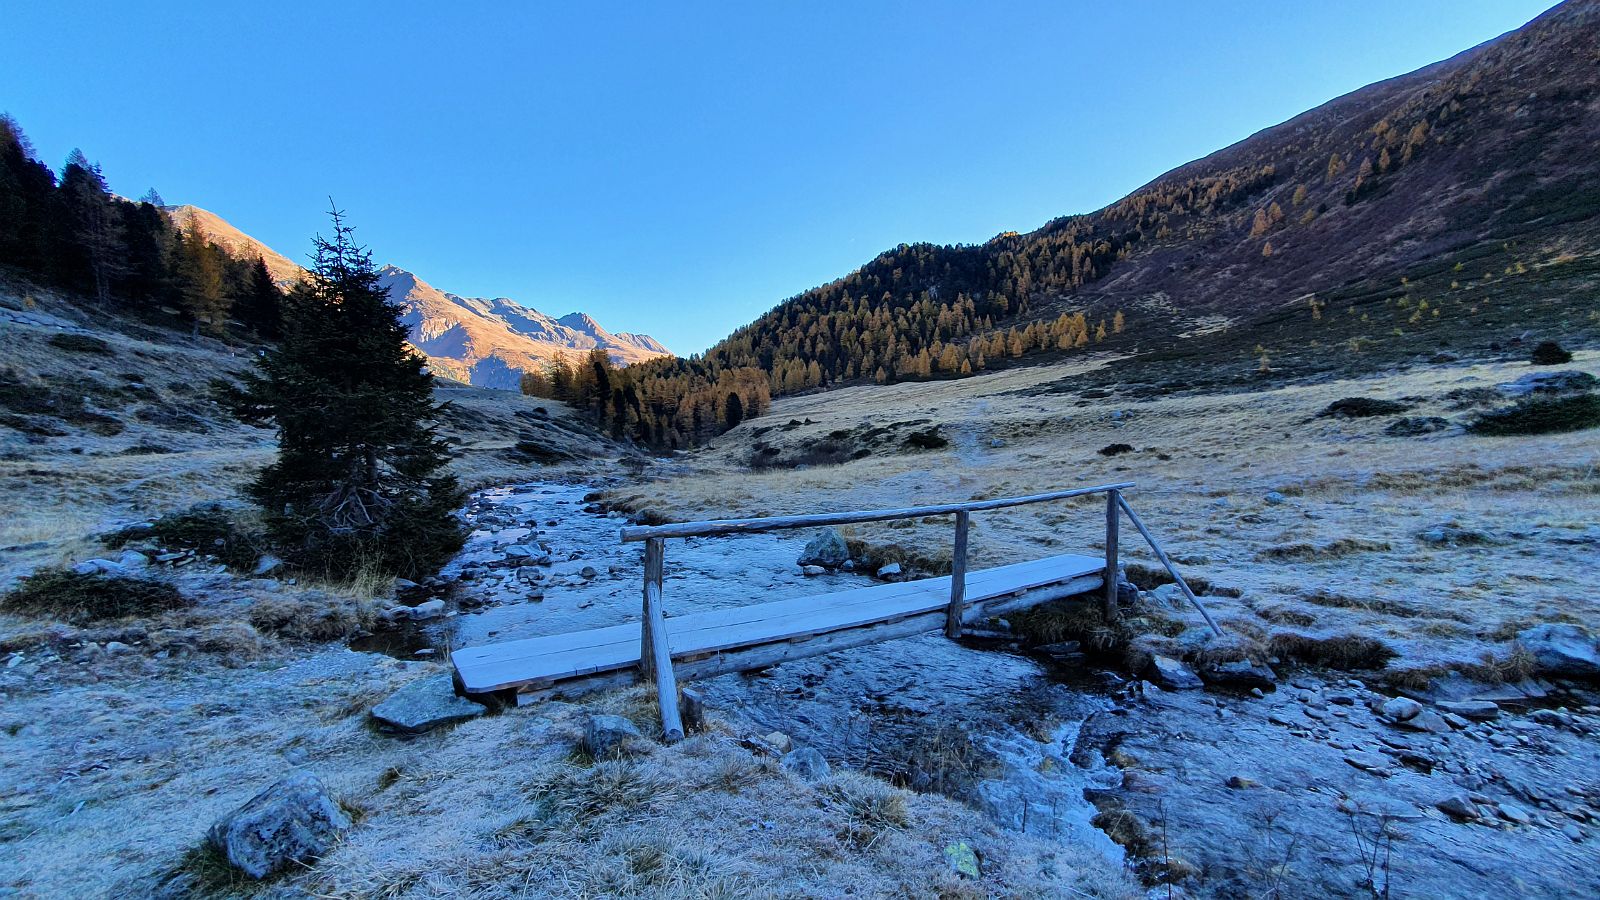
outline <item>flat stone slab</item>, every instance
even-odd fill
[[[371,715],[382,726],[392,730],[410,734],[419,734],[438,727],[454,724],[480,716],[486,711],[484,706],[456,695],[451,674],[442,674],[414,680],[371,710]]]

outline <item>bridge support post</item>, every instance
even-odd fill
[[[646,541],[644,561],[643,615],[641,625],[640,671],[643,679],[655,681],[664,737],[668,744],[684,739],[684,730],[679,709],[678,689],[670,653],[662,600],[662,587],[664,571],[664,538],[650,538]]]
[[[966,589],[965,579],[967,566],[968,536],[970,521],[970,513],[964,509],[956,513],[954,546],[951,573],[951,597],[947,609],[945,630],[947,637],[954,639],[959,637],[962,631]]]
[[[1120,615],[1118,596],[1119,535],[1121,496],[1118,490],[1113,489],[1107,492],[1106,520],[1104,593],[1103,608],[1104,619],[1109,623],[1117,621]]]

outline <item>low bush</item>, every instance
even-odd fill
[[[1359,397],[1337,399],[1317,414],[1318,418],[1328,417],[1343,418],[1359,418],[1397,414],[1408,409],[1409,405],[1402,402]]]
[[[63,568],[47,568],[23,578],[16,588],[0,598],[0,609],[14,614],[55,617],[73,625],[131,616],[148,616],[190,605],[191,601],[166,582],[127,576],[76,573]]]
[[[102,536],[101,541],[111,548],[119,548],[133,541],[148,539],[168,550],[189,550],[216,557],[229,567],[238,570],[252,569],[264,551],[265,540],[261,535],[242,526],[227,509],[217,504],[203,504],[182,512],[169,514],[156,520],[148,527],[123,529]]]
[[[108,356],[115,355],[109,344],[102,339],[88,335],[71,333],[59,333],[52,336],[48,341],[51,346],[68,351]]]
[[[1561,347],[1559,343],[1552,341],[1539,342],[1530,355],[1530,362],[1534,365],[1559,365],[1570,363],[1573,357],[1570,352]]]
[[[903,444],[907,449],[929,450],[940,449],[948,446],[949,441],[941,432],[937,425],[924,430],[911,433],[905,438]]]
[[[1468,426],[1468,430],[1477,434],[1496,436],[1530,435],[1576,431],[1600,426],[1600,394],[1580,394],[1566,397],[1530,397],[1512,406],[1480,414]]]
[[[274,596],[257,600],[250,608],[249,617],[251,625],[259,632],[290,640],[321,642],[339,640],[352,636],[365,625],[370,617],[360,604],[351,598],[321,591],[312,591],[296,596]]]
[[[1330,636],[1315,636],[1292,632],[1279,632],[1270,637],[1271,652],[1278,657],[1341,670],[1357,670],[1380,669],[1399,654],[1382,642],[1369,636],[1354,634],[1341,634]]]
[[[1133,452],[1135,448],[1131,445],[1124,443],[1114,443],[1106,446],[1097,451],[1100,455],[1110,457],[1126,453]]]

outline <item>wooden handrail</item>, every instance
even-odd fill
[[[1119,513],[1125,513],[1214,633],[1223,633],[1121,493],[1135,484],[1127,482],[1023,496],[895,509],[625,527],[621,531],[622,542],[645,541],[643,604],[639,673],[644,680],[655,682],[665,738],[670,743],[683,739],[684,731],[678,705],[676,676],[669,647],[663,603],[664,546],[665,538],[754,533],[781,529],[825,526],[949,514],[956,515],[950,597],[946,610],[945,633],[952,638],[959,637],[970,613],[966,601],[966,577],[970,513],[1102,493],[1106,494],[1106,526],[1103,609],[1108,622],[1118,618],[1117,590]]]
[[[648,526],[628,526],[621,529],[621,541],[633,542],[656,538],[670,538],[755,533],[792,528],[818,527],[989,510],[1108,492],[1134,487],[1134,483],[1127,482],[1015,497],[893,509],[679,523]]]
[[[1198,610],[1209,627],[1219,637],[1223,635],[1223,631],[1203,605],[1141,520],[1124,498],[1118,493],[1114,495],[1122,510],[1145,539],[1159,560],[1194,607]]]

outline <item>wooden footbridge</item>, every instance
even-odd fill
[[[621,532],[622,542],[645,542],[642,621],[602,628],[460,649],[452,653],[458,686],[466,694],[514,693],[518,703],[549,697],[567,697],[643,679],[655,681],[667,740],[682,738],[677,681],[768,667],[781,662],[934,631],[958,638],[966,625],[1053,600],[1098,590],[1107,618],[1116,618],[1119,521],[1125,513],[1214,632],[1222,633],[1122,494],[1134,484],[1120,483],[1024,496],[896,509],[625,527]],[[956,517],[951,575],[668,617],[664,616],[662,592],[665,541],[669,538],[727,535],[937,516]],[[966,563],[971,513],[1105,493],[1105,555],[1062,555],[969,572]]]

